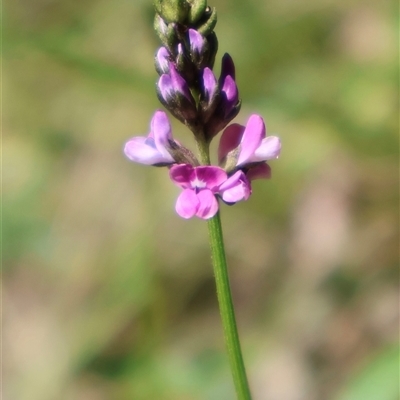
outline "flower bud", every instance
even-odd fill
[[[188,123],[196,118],[197,112],[195,102],[187,84],[184,78],[177,71],[173,63],[169,63],[169,67],[170,73],[161,75],[157,85],[157,95],[162,103],[173,115],[184,123]]]
[[[154,0],[154,4],[156,11],[165,22],[170,23],[174,22],[175,23],[179,23],[183,24],[187,17],[190,7],[189,3],[185,0]]]
[[[216,108],[219,103],[220,97],[220,93],[218,88],[218,84],[214,74],[210,68],[206,67],[203,71],[202,75],[201,84],[201,90],[199,106],[201,113],[203,123],[206,123],[214,112]]]
[[[207,7],[203,15],[204,15],[204,19],[198,22],[201,24],[196,29],[204,36],[206,36],[213,32],[214,29],[217,22],[217,15],[216,10],[215,8],[211,9],[210,7]]]
[[[160,47],[155,56],[155,68],[156,70],[160,75],[169,73],[169,69],[170,55],[168,51],[165,47]]]
[[[231,57],[227,54],[225,54],[222,60],[221,75],[218,81],[219,91],[220,97],[217,101],[218,105],[214,105],[214,112],[206,122],[206,130],[208,139],[210,140],[232,120],[239,113],[241,104],[236,83],[234,79],[235,71],[234,65]]]
[[[156,13],[154,21],[154,28],[158,36],[163,44],[169,51],[172,54],[175,46],[178,41],[176,31],[176,27],[175,23],[168,24]]]
[[[200,20],[204,13],[207,8],[207,0],[188,0],[190,4],[190,9],[188,15],[188,22],[192,24],[194,24],[199,20]]]

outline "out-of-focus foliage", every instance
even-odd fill
[[[339,398],[339,400],[373,400],[377,399],[386,400],[394,399],[398,398],[398,393],[399,387],[398,382],[399,356],[399,347],[395,346],[380,354],[371,361],[353,380],[345,389],[344,393]]]
[[[184,221],[175,216],[174,204],[178,191],[167,179],[167,170],[131,164],[122,155],[123,142],[131,136],[146,133],[153,110],[160,107],[155,96],[153,58],[158,43],[152,29],[152,1],[71,1],[22,0],[4,3],[3,30],[3,302],[4,396],[8,399],[31,400],[181,400],[218,400],[235,398],[223,343],[209,257],[205,222],[196,220]],[[398,135],[396,2],[386,1],[307,0],[300,2],[276,0],[209,0],[218,10],[219,59],[226,50],[234,57],[244,107],[236,120],[243,123],[253,111],[264,115],[270,133],[278,133],[284,143],[281,158],[273,163],[273,179],[255,183],[252,199],[232,207],[221,207],[235,304],[247,368],[255,400],[397,400],[398,352],[392,345],[398,340]],[[176,122],[173,133],[185,144],[193,143],[189,133]]]

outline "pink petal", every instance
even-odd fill
[[[200,203],[198,197],[194,191],[190,189],[185,189],[179,196],[177,200],[175,208],[177,213],[183,218],[188,219],[194,216],[198,210]]]
[[[238,171],[229,178],[220,186],[219,191],[223,200],[228,203],[235,203],[242,200],[247,200],[251,193],[251,188],[250,184],[245,175],[242,171]]]
[[[256,150],[253,156],[249,158],[249,162],[265,161],[278,158],[280,154],[281,148],[281,143],[279,138],[275,136],[270,136],[263,139],[260,145]]]
[[[156,111],[152,119],[151,124],[151,133],[154,138],[155,144],[158,150],[166,159],[170,159],[172,163],[174,160],[167,150],[167,147],[169,147],[169,142],[172,138],[171,126],[168,119],[167,114],[163,111]]]
[[[193,29],[189,29],[189,40],[191,51],[194,52],[201,53],[201,50],[202,52],[204,46],[205,40],[202,35],[195,30]]]
[[[174,89],[172,80],[170,76],[171,75],[163,74],[158,81],[157,85],[159,92],[164,100],[167,101],[174,96]]]
[[[196,194],[199,201],[199,206],[196,215],[200,218],[204,219],[208,219],[212,217],[217,213],[218,209],[218,202],[211,190],[205,189]]]
[[[169,73],[169,60],[170,56],[168,50],[164,47],[159,47],[161,48],[157,51],[155,59],[156,67],[158,67],[158,70],[164,74],[165,74]]]
[[[165,158],[156,148],[149,145],[148,141],[149,139],[145,137],[134,137],[125,144],[124,151],[125,155],[132,161],[147,165],[151,165],[171,162]]]
[[[227,179],[227,174],[222,168],[213,166],[200,166],[195,168],[195,173],[198,181],[204,182],[206,187],[211,190],[216,190],[219,185]]]
[[[245,164],[254,154],[257,148],[258,148],[266,134],[266,130],[264,122],[262,118],[258,114],[254,114],[250,116],[242,136],[240,153],[238,158],[237,165]]]
[[[224,130],[221,136],[218,149],[218,158],[219,162],[222,162],[229,152],[238,147],[240,143],[240,140],[244,131],[245,127],[241,125],[237,124],[231,124]]]
[[[237,103],[239,94],[238,93],[237,85],[232,77],[228,75],[225,79],[222,87],[221,90],[226,96],[226,102],[225,106],[229,109],[230,108]]]
[[[169,69],[170,67],[170,72],[171,82],[173,87],[173,91],[181,94],[187,98],[190,102],[194,101],[192,96],[190,92],[186,81],[185,80],[179,73],[176,69],[174,64],[170,62]]]
[[[172,166],[169,172],[171,180],[177,185],[185,189],[187,188],[191,188],[191,182],[195,177],[194,167],[188,164],[180,164]]]
[[[269,179],[271,176],[271,169],[269,165],[265,163],[261,163],[251,168],[250,168],[246,174],[247,178],[251,181],[257,179]]]

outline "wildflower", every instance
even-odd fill
[[[214,216],[218,210],[218,202],[216,198],[220,185],[227,180],[227,174],[222,168],[214,166],[202,166],[194,167],[188,164],[179,164],[171,167],[170,172],[170,178],[176,185],[184,189],[177,199],[176,206],[177,213],[182,217],[187,219],[196,216],[203,219],[208,219]]]
[[[223,165],[228,172],[237,169],[244,169],[249,179],[254,179],[262,177],[266,178],[270,176],[270,170],[265,161],[278,158],[280,153],[281,147],[280,139],[275,136],[266,136],[266,129],[264,121],[259,115],[253,113],[250,117],[245,127],[238,124],[232,124],[225,129],[221,137],[218,150],[218,157],[221,165]]]
[[[247,200],[251,194],[251,187],[250,182],[243,171],[239,170],[234,173],[234,174],[221,184],[219,188],[219,192],[220,196],[225,203],[232,204],[243,200]]]
[[[148,165],[167,165],[175,163],[175,161],[169,151],[172,145],[179,146],[172,137],[171,126],[165,112],[158,110],[160,111],[156,111],[151,121],[151,127],[150,132],[147,137],[134,137],[127,142],[124,148],[125,155],[132,161]]]

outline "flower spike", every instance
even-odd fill
[[[241,106],[234,62],[229,54],[224,54],[221,61],[221,71],[218,79],[213,69],[218,47],[218,40],[214,31],[217,21],[216,9],[207,5],[207,0],[153,0],[155,8],[154,28],[162,44],[155,55],[154,64],[159,77],[156,84],[157,96],[164,107],[193,133],[199,153],[199,161],[193,153],[173,138],[170,123],[166,113],[158,109],[151,119],[149,135],[131,138],[125,145],[124,154],[132,161],[147,165],[167,166],[170,180],[182,190],[177,198],[175,208],[178,215],[185,219],[197,217],[208,222],[211,250],[224,333],[238,399],[252,400],[243,363],[230,290],[218,207],[223,203],[230,205],[248,200],[252,193],[252,181],[259,178],[268,179],[271,175],[271,167],[265,162],[279,157],[281,146],[279,138],[275,136],[266,136],[266,127],[263,118],[256,114],[251,115],[245,127],[235,123],[228,125],[239,113]],[[222,130],[218,151],[219,166],[210,165],[210,142]]]

